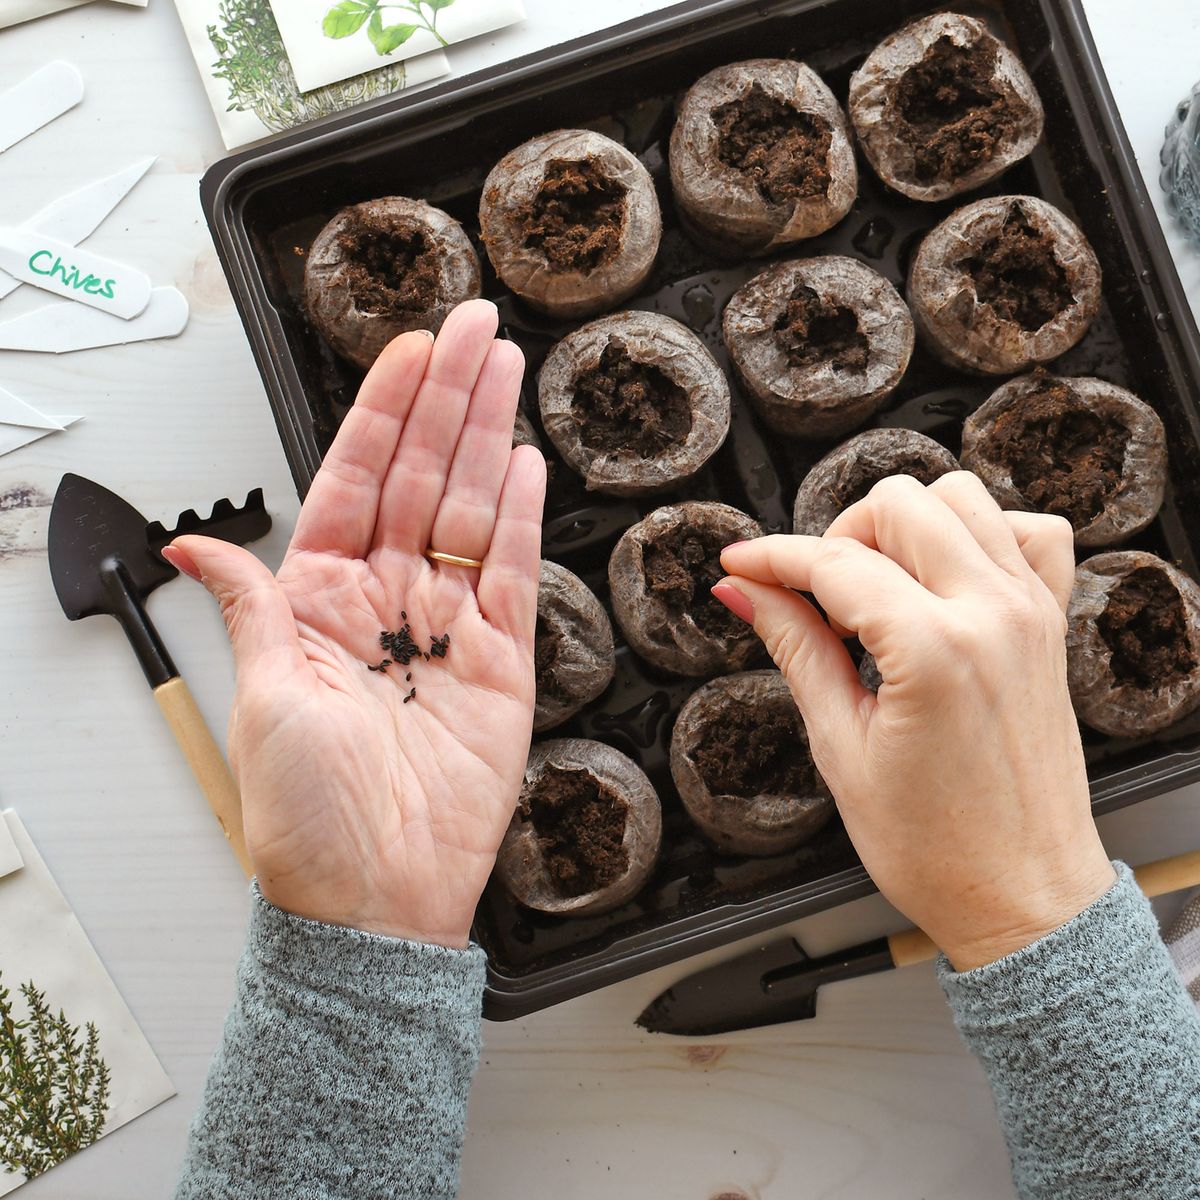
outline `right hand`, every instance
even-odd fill
[[[843,512],[823,537],[773,535],[728,547],[721,560],[730,575],[713,593],[739,611],[732,589],[750,602],[741,605],[790,685],[807,727],[814,760],[837,800],[848,834],[883,895],[929,934],[960,972],[992,961],[1040,938],[1076,915],[1112,886],[1114,873],[1093,823],[1080,736],[1066,685],[1065,612],[1074,576],[1071,526],[1062,518],[1001,511],[974,475],[955,471],[925,487],[909,476],[884,479],[861,501]],[[876,659],[885,683],[876,696],[863,687],[841,637],[854,633]],[[798,592],[811,592],[828,614],[832,628]]]

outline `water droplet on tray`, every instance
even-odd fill
[[[682,297],[682,304],[689,321],[697,328],[703,328],[711,322],[715,315],[715,298],[709,289],[701,284],[689,289]]]
[[[868,258],[877,259],[882,257],[895,232],[894,226],[885,217],[877,216],[870,219],[854,236],[852,243],[857,250]]]

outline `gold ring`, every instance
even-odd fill
[[[431,549],[426,549],[425,556],[429,559],[456,566],[481,569],[484,564],[481,560],[445,553]]]

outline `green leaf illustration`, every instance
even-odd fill
[[[448,7],[455,2],[453,0],[421,0],[425,5],[434,11],[438,11]]]
[[[342,0],[326,13],[322,26],[325,37],[336,39],[344,38],[357,32],[373,13],[378,16],[377,6],[378,0]]]
[[[382,14],[377,11],[372,15],[368,28],[368,35],[378,54],[382,56],[389,54],[405,42],[418,30],[419,26],[412,24],[397,24],[386,27],[382,26]]]
[[[99,1052],[99,1034],[94,1024],[88,1023],[82,1036],[80,1027],[72,1024],[61,1009],[55,1017],[44,993],[29,981],[19,988],[28,1015],[23,1019],[16,1016],[12,994],[0,983],[0,1168],[32,1179],[80,1149],[92,1144],[101,1135],[107,1119],[111,1079],[109,1069]]]

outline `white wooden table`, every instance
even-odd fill
[[[88,93],[80,108],[0,157],[0,220],[20,219],[54,196],[146,153],[159,154],[158,164],[90,243],[95,250],[138,263],[189,295],[192,321],[180,339],[54,358],[0,352],[0,382],[47,412],[86,414],[85,423],[0,460],[0,803],[18,809],[179,1090],[178,1097],[27,1187],[30,1200],[135,1200],[168,1195],[227,1004],[246,911],[245,885],[173,745],[118,627],[104,619],[65,623],[50,589],[45,554],[46,506],[62,471],[74,470],[109,484],[149,515],[169,520],[181,509],[264,485],[277,529],[258,552],[277,564],[296,513],[295,494],[263,392],[199,210],[196,179],[223,152],[172,5],[155,0],[146,12],[100,3],[0,33],[0,87],[55,56],[75,61],[86,77]],[[999,1200],[1013,1195],[983,1073],[960,1045],[928,967],[829,988],[818,1021],[731,1036],[707,1047],[639,1036],[631,1019],[654,994],[702,960],[692,960],[517,1022],[485,1027],[485,1054],[473,1097],[462,1195],[468,1200],[545,1196],[568,1200],[617,1195],[665,1200],[862,1198]],[[1200,12],[1190,0],[1087,0],[1097,40],[1157,206],[1157,156],[1163,123],[1200,71]],[[214,729],[223,729],[234,682],[220,619],[202,589],[182,579],[154,594],[151,612]],[[468,70],[661,5],[649,0],[607,0],[603,6],[529,0],[527,26],[451,52],[456,71]],[[1199,788],[1116,813],[1101,823],[1110,852],[1136,862],[1200,845]],[[822,952],[900,927],[902,920],[876,896],[796,926],[810,952]],[[1200,259],[1172,228],[1169,236],[1194,305],[1200,304]],[[38,302],[26,289],[4,304],[8,316]],[[33,505],[13,507],[31,488]]]

